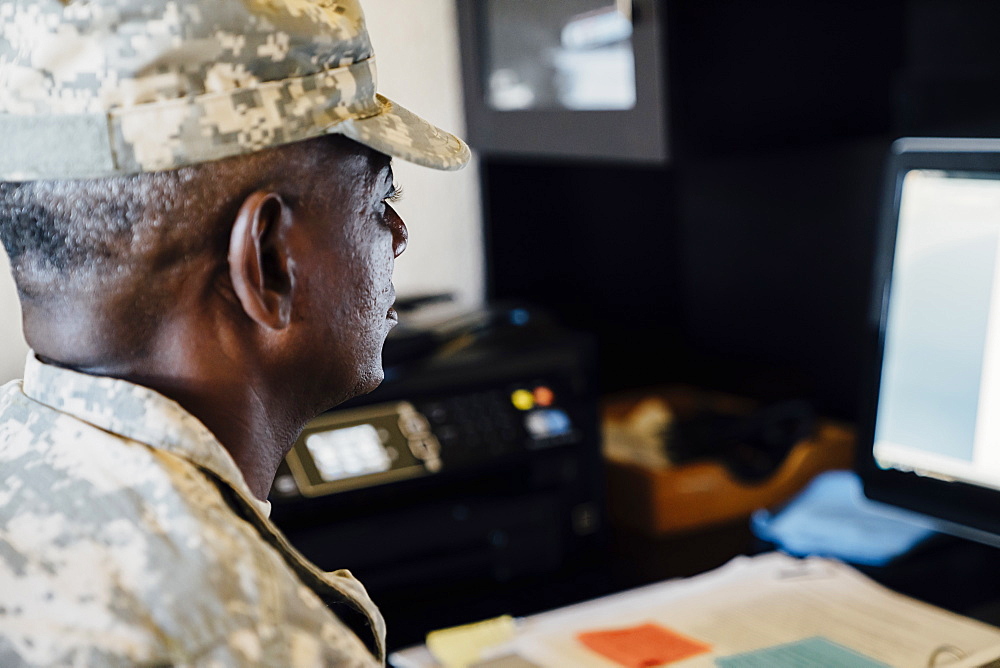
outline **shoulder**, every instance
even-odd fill
[[[0,603],[0,656],[12,654],[38,664],[79,661],[102,663],[112,657],[129,661],[186,662],[197,656],[232,664],[278,661],[290,665],[310,665],[309,656],[340,656],[346,665],[365,665],[370,658],[359,643],[297,578],[251,526],[231,511],[210,479],[184,459],[110,433],[27,400],[7,387],[0,390],[0,491]],[[306,661],[291,661],[293,647]]]
[[[6,472],[0,487],[0,580],[10,584],[0,590],[0,604],[6,618],[0,632],[0,650],[5,642],[29,663],[97,662],[120,656],[132,661],[157,660],[172,651],[164,643],[164,631],[174,622],[163,617],[173,597],[199,591],[210,577],[204,570],[201,529],[186,506],[188,502],[149,448],[120,438],[57,411],[39,405],[5,388],[0,404],[0,468]],[[209,642],[218,628],[191,629],[196,637],[187,650],[201,642]]]

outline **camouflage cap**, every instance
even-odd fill
[[[465,143],[377,94],[374,55],[358,0],[0,0],[0,180],[86,178],[165,170],[241,154],[330,133],[340,133],[384,153],[437,169],[459,169],[471,156]]]

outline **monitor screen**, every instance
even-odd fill
[[[868,495],[917,510],[949,523],[941,528],[964,533],[1000,532],[1000,200],[1000,141],[907,139],[896,143],[889,164],[881,240],[876,269],[875,322],[878,341],[873,395],[869,404],[869,450],[861,462]]]
[[[464,102],[469,145],[484,155],[579,160],[602,160],[663,164],[669,157],[665,10],[657,0],[470,0],[456,3],[460,39]]]
[[[636,87],[631,15],[613,0],[566,0],[556,3],[545,0],[489,0],[486,4],[483,88],[491,108],[501,111],[540,109],[599,110],[627,110],[635,107]]]

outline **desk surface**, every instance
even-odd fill
[[[848,651],[858,654],[864,661],[859,666],[923,666],[943,646],[957,647],[966,655],[1000,648],[1000,629],[891,592],[850,567],[833,561],[814,558],[799,560],[776,553],[738,558],[718,570],[695,577],[668,581],[525,618],[512,639],[483,653],[483,658],[514,655],[528,662],[520,665],[559,668],[566,666],[609,668],[620,665],[586,648],[577,637],[582,632],[632,628],[650,623],[711,647],[709,651],[670,664],[672,668],[769,665],[775,668],[802,664],[781,663],[779,653],[812,652]],[[438,665],[423,646],[394,653],[390,659],[396,668],[430,668]],[[752,663],[756,659],[767,660],[767,664]]]

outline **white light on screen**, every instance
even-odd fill
[[[385,471],[391,469],[391,460],[376,428],[368,423],[355,426],[313,433],[306,437],[305,444],[321,477],[326,481],[330,481]]]

